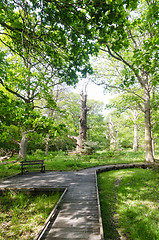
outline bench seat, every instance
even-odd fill
[[[23,176],[25,171],[25,170],[31,168],[41,168],[41,172],[45,172],[45,169],[44,160],[36,160],[32,161],[21,161],[21,172]]]

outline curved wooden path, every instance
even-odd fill
[[[26,175],[18,175],[8,179],[0,183],[0,188],[40,188],[67,188],[68,190],[64,197],[63,201],[60,205],[57,216],[52,218],[49,222],[47,227],[45,231],[39,236],[35,239],[42,240],[100,240],[104,239],[102,226],[100,214],[100,208],[98,196],[98,192],[96,174],[98,172],[107,171],[115,169],[131,168],[138,167],[146,168],[152,164],[121,164],[119,165],[110,165],[99,167],[90,168],[75,172],[57,172],[35,173],[30,173]]]

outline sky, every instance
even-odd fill
[[[109,100],[115,97],[110,93],[104,93],[104,90],[102,86],[99,86],[93,83],[94,82],[89,82],[88,86],[87,87],[87,97],[88,99],[92,99],[100,101],[104,103],[104,106],[109,103]],[[74,90],[73,88],[73,92],[80,94],[83,88],[83,83],[81,82],[79,82],[76,87]],[[110,110],[103,109],[103,112],[102,112],[105,117],[109,111],[110,112]]]

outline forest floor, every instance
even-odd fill
[[[98,185],[100,198],[103,226],[105,239],[114,240],[114,239],[129,240],[159,240],[159,167],[158,165],[151,168],[143,169],[139,168],[119,170],[117,171],[104,172],[98,175]]]
[[[100,151],[91,155],[79,155],[69,154],[65,152],[60,151],[56,152],[50,152],[46,157],[44,152],[38,149],[37,150],[37,151],[32,154],[28,155],[27,158],[29,160],[45,160],[46,171],[73,171],[91,167],[96,166],[108,165],[113,164],[138,163],[144,163],[145,159],[145,154],[143,151],[133,152],[132,150],[112,151]],[[0,178],[2,178],[17,174],[21,172],[20,163],[17,159],[17,155],[14,155],[13,157],[9,159],[7,164],[0,163]],[[159,151],[158,153],[158,159],[159,157]]]

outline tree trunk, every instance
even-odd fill
[[[135,152],[138,151],[138,129],[137,122],[138,114],[136,110],[135,109],[133,113],[134,121],[134,136],[133,149]]]
[[[137,134],[138,128],[136,123],[134,123],[134,140],[133,145],[133,149],[136,153],[138,150],[138,132]]]
[[[86,139],[87,131],[87,112],[88,110],[86,105],[87,103],[87,95],[82,92],[81,97],[81,113],[79,125],[79,135],[77,145],[77,149],[76,147],[77,152],[81,151],[84,147],[84,143]]]
[[[113,122],[111,118],[110,117],[109,124],[109,132],[110,144],[110,148],[109,146],[110,150],[114,151],[116,146],[115,131],[114,127],[115,127]]]
[[[48,155],[49,147],[50,135],[48,134],[46,139],[45,152],[46,157]]]
[[[152,146],[153,156],[155,159],[155,146],[154,139],[152,139]]]
[[[151,128],[151,116],[150,101],[150,97],[148,89],[148,86],[145,86],[144,91],[144,95],[145,101],[144,106],[145,104],[145,137],[146,153],[146,162],[152,162],[153,164],[154,160],[152,147],[152,143]]]
[[[120,145],[119,144],[119,136],[118,138],[119,134],[119,130],[117,130],[116,133],[116,137],[115,146],[115,150],[119,150]]]
[[[25,131],[22,135],[21,141],[19,145],[20,147],[18,157],[18,159],[22,159],[26,160],[27,153],[27,149],[28,137],[26,137],[27,133]]]

